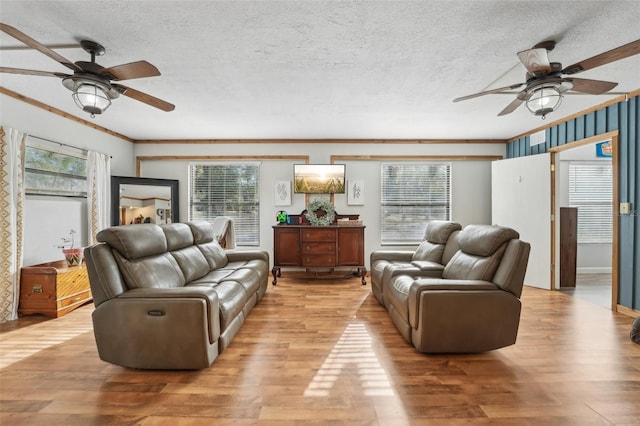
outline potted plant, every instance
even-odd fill
[[[63,244],[58,248],[61,248],[68,266],[81,266],[83,259],[83,247],[75,247],[75,240],[74,235],[76,232],[75,230],[71,229],[69,234],[69,238],[62,238]]]

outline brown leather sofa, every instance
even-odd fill
[[[95,336],[100,359],[121,366],[143,369],[194,369],[207,368],[230,343],[244,322],[245,318],[267,291],[269,272],[269,259],[267,251],[224,251],[215,239],[212,224],[203,222],[176,223],[164,225],[140,224],[113,227],[100,231],[97,236],[99,243],[85,249],[85,259],[95,306],[92,316]]]
[[[516,340],[521,310],[520,298],[530,250],[530,244],[519,240],[519,234],[511,228],[487,225],[469,225],[457,234],[451,233],[458,248],[454,255],[447,261],[438,278],[435,269],[428,271],[428,278],[417,274],[402,274],[402,268],[384,284],[384,303],[394,324],[406,341],[422,353],[471,353],[488,351],[514,344]]]
[[[444,267],[458,249],[457,236],[461,228],[460,224],[455,222],[439,220],[434,220],[427,223],[423,241],[415,251],[403,250],[381,250],[372,252],[370,256],[371,280],[372,293],[381,305],[386,306],[384,294],[385,284],[389,283],[394,276],[401,275],[432,277],[441,277]]]

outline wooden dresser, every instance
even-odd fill
[[[73,267],[66,267],[66,261],[61,261],[21,268],[20,295],[18,311],[19,315],[41,314],[55,318],[62,316],[88,302],[93,301],[86,269],[84,265]]]
[[[366,284],[366,268],[364,262],[364,225],[345,226],[332,225],[326,226],[298,225],[289,225],[283,224],[273,226],[274,232],[274,266],[272,270],[273,279],[272,284],[277,284],[277,277],[281,276],[281,267],[327,268],[344,267],[357,267],[360,274],[362,285]]]

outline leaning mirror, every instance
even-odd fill
[[[114,226],[139,223],[154,223],[159,224],[179,222],[179,209],[178,180],[130,177],[111,176],[111,224]]]

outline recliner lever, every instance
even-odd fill
[[[150,310],[149,312],[148,310],[148,315],[153,316],[164,316],[165,314],[165,312],[161,310]]]

